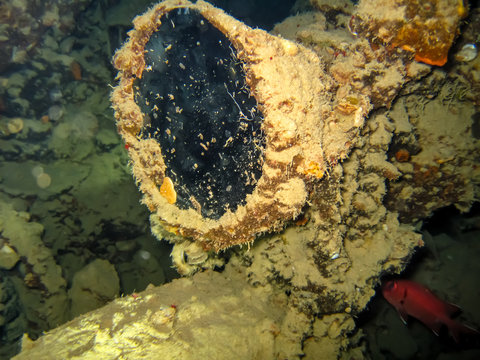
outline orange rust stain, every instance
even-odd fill
[[[430,166],[424,173],[424,175],[425,179],[434,177],[439,172],[439,168],[436,166]]]
[[[420,62],[422,62],[430,65],[439,66],[444,66],[447,61],[447,56],[440,57],[435,59],[436,58],[430,58],[426,56],[423,56],[419,54],[416,54],[415,57],[415,61]]]
[[[397,11],[398,19],[391,19],[379,13],[379,18],[363,19],[367,34],[377,34],[379,40],[383,40],[386,48],[398,47],[413,54],[416,61],[437,66],[444,66],[448,59],[448,52],[458,33],[460,22],[468,13],[467,0],[452,0],[448,1],[438,0],[397,0],[392,3],[390,11]]]
[[[295,225],[299,226],[303,226],[306,225],[309,220],[309,218],[305,216],[301,215],[303,216],[301,216],[295,221]]]
[[[404,50],[414,53],[414,57],[417,62],[422,62],[431,65],[442,66],[447,62],[448,52],[455,36],[455,32],[441,20],[428,25],[417,20],[405,24],[399,31],[394,40],[393,45],[401,47]]]
[[[395,158],[400,162],[405,162],[409,161],[410,157],[410,153],[405,149],[399,149],[395,154]]]
[[[414,182],[417,184],[421,184],[435,180],[436,177],[440,169],[436,166],[427,166],[426,168],[422,168],[419,164],[414,164]]]

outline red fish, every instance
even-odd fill
[[[440,331],[443,324],[448,328],[450,334],[458,344],[462,334],[469,334],[480,335],[478,331],[452,319],[452,316],[460,311],[459,307],[450,303],[441,300],[428,289],[422,285],[409,280],[392,280],[383,284],[382,289],[382,294],[387,301],[396,308],[402,320],[405,324],[409,315],[419,320],[432,330],[437,336]]]

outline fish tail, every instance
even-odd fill
[[[480,332],[474,328],[456,321],[452,320],[447,323],[446,324],[448,328],[449,332],[455,341],[456,343],[460,343],[463,337],[466,336],[480,338]]]

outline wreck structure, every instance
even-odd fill
[[[172,259],[182,278],[157,288],[151,287],[137,295],[119,298],[102,308],[79,317],[32,342],[24,338],[23,350],[15,359],[48,359],[51,353],[67,358],[100,356],[104,359],[161,357],[174,359],[225,358],[274,359],[361,357],[363,345],[354,320],[372,298],[383,274],[401,272],[416,248],[423,245],[417,224],[438,208],[453,204],[465,212],[479,195],[480,169],[476,163],[480,142],[472,127],[473,104],[466,102],[444,117],[450,106],[446,75],[434,67],[445,63],[459,25],[468,12],[462,1],[433,0],[429,9],[420,1],[377,1],[363,0],[354,8],[347,0],[336,10],[326,1],[310,1],[317,11],[292,16],[276,26],[272,32],[251,28],[204,1],[166,0],[136,18],[128,39],[112,60],[119,78],[111,97],[118,131],[126,144],[135,180],[150,212],[151,230],[159,240],[173,243]],[[337,28],[329,28],[324,14],[329,11],[336,13]],[[441,42],[429,42],[424,33],[434,33]],[[418,98],[423,110],[436,116],[418,116]],[[434,84],[440,89],[434,97],[425,96]]]

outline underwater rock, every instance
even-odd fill
[[[42,172],[32,174],[32,170],[39,166],[39,162],[27,161],[20,163],[12,161],[4,161],[0,166],[0,170],[2,174],[10,173],[10,176],[4,178],[2,190],[6,193],[15,196],[39,196],[43,199],[50,197],[55,196],[72,187],[72,184],[76,186],[89,175],[89,167],[82,164],[76,164],[64,160],[60,160],[50,164],[43,164]],[[46,176],[41,174],[47,174],[50,179],[49,183]],[[42,188],[40,193],[38,187]],[[22,178],[22,182],[17,180]],[[38,178],[41,175],[40,182]]]
[[[43,243],[41,237],[43,225],[29,220],[29,214],[15,211],[10,204],[0,201],[0,230],[4,245],[12,248],[21,259],[16,266],[21,271],[11,274],[9,278],[13,285],[18,296],[25,318],[31,324],[28,333],[33,337],[37,337],[42,330],[52,328],[64,322],[67,318],[66,284],[61,273],[61,269],[56,263],[51,251]]]
[[[49,120],[51,120],[55,122],[60,120],[62,117],[64,113],[64,111],[62,107],[58,105],[52,105],[48,110],[48,114]]]
[[[16,135],[18,134],[23,130],[24,126],[24,121],[23,119],[19,117],[11,118],[6,118],[2,117],[0,120],[0,136],[3,137],[8,137],[12,135]]]
[[[53,87],[49,92],[49,97],[52,102],[56,103],[61,102],[61,101],[63,98],[63,94],[60,88],[56,87]],[[50,114],[50,109],[49,112]]]
[[[48,0],[37,4],[32,2],[26,1],[7,0],[0,3],[0,22],[2,25],[0,28],[0,71],[4,70],[12,63],[25,63],[29,55],[43,39],[42,37],[47,30],[53,27],[57,33],[68,33],[75,25],[74,16],[87,7],[90,2],[89,0],[76,0],[67,2],[55,0]]]
[[[99,147],[103,150],[109,150],[113,148],[119,144],[120,143],[120,139],[117,133],[113,130],[102,129],[100,130],[99,130],[96,136],[96,142]]]
[[[9,134],[16,134],[22,131],[24,127],[24,123],[22,118],[17,118],[19,117],[15,118],[14,118],[8,121],[7,128]]]
[[[236,244],[251,243],[258,234],[283,228],[285,222],[298,216],[307,200],[310,187],[326,173],[329,166],[345,158],[370,106],[366,98],[357,94],[347,110],[335,106],[330,95],[332,80],[323,70],[322,60],[311,50],[258,29],[251,29],[205,2],[165,1],[134,20],[135,29],[131,31],[129,41],[115,54],[114,65],[119,70],[120,82],[112,94],[112,101],[119,131],[128,147],[134,174],[144,195],[143,201],[152,212],[152,229],[159,238],[182,241],[178,235],[194,238],[205,249],[218,251]]]
[[[0,248],[0,268],[3,269],[10,270],[18,262],[20,258],[13,248],[6,244],[3,244]]]
[[[48,146],[58,158],[67,158],[79,160],[83,159],[89,155],[94,151],[94,139],[98,129],[98,122],[97,117],[93,113],[73,107],[66,108],[66,111],[63,120],[54,127],[52,136],[50,139]]]
[[[74,317],[100,307],[118,296],[120,286],[118,276],[114,266],[106,260],[97,259],[84,267],[73,276],[72,285],[68,293],[71,303],[71,315]]]
[[[11,358],[12,354],[17,353],[21,342],[21,339],[25,331],[26,323],[24,314],[21,310],[21,305],[18,296],[12,283],[8,276],[3,276],[2,281],[0,284],[0,331],[1,335],[0,344],[0,357],[6,359]]]

